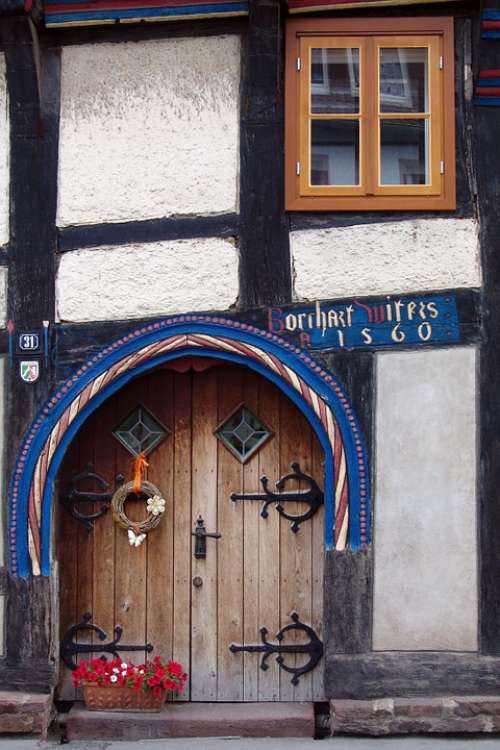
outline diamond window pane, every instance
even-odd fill
[[[244,405],[240,405],[215,431],[216,436],[234,456],[244,464],[273,434],[269,428]]]
[[[117,427],[112,433],[117,439],[134,457],[138,455],[142,452],[148,454],[167,437],[170,431],[151,415],[144,407],[140,406],[134,409]]]

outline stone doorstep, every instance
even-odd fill
[[[67,740],[133,740],[189,737],[276,737],[313,738],[315,730],[314,703],[191,703],[168,703],[159,713],[96,711],[89,711],[80,704],[75,704],[65,719]]]
[[[396,734],[471,733],[489,733],[500,732],[500,695],[496,696],[478,696],[407,698],[389,698],[374,700],[330,700],[331,734],[354,734],[378,736]]]
[[[37,694],[9,691],[0,691],[0,734],[27,733],[40,735],[44,739],[47,735],[48,728],[55,716],[55,712],[51,694]]]

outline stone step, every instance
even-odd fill
[[[0,691],[0,734],[28,733],[33,734],[38,734],[45,738],[50,724],[55,715],[51,694],[38,694],[9,691]]]
[[[313,738],[315,730],[314,704],[302,702],[264,703],[167,703],[159,713],[104,711],[89,711],[81,704],[75,704],[66,717],[66,734],[68,740],[139,740],[190,737],[274,737]]]

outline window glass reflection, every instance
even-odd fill
[[[311,122],[311,185],[359,185],[359,122],[355,120],[342,120],[317,120]]]
[[[428,48],[381,48],[380,53],[380,112],[410,112],[427,113],[429,108],[428,99]]]
[[[381,120],[381,184],[386,185],[423,185],[430,183],[428,152],[428,121],[423,119],[393,120]]]
[[[311,78],[311,113],[357,113],[359,109],[359,49],[355,48],[312,48]]]

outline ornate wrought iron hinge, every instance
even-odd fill
[[[291,467],[293,472],[281,477],[275,485],[278,492],[274,493],[268,489],[268,480],[266,476],[262,476],[260,480],[264,491],[263,493],[246,493],[242,494],[234,493],[230,496],[232,501],[243,500],[252,500],[264,502],[260,514],[263,519],[268,517],[267,509],[270,504],[275,503],[275,507],[279,514],[292,522],[291,529],[295,534],[299,529],[300,524],[312,518],[324,501],[323,493],[314,479],[301,471],[298,463],[294,462]],[[309,508],[305,513],[298,515],[288,514],[281,503],[285,502],[298,502],[307,504]],[[297,480],[305,482],[309,485],[309,489],[290,491],[284,491],[285,484],[291,480]]]
[[[118,658],[118,653],[123,651],[132,652],[145,652],[150,653],[153,649],[153,645],[149,643],[142,645],[131,645],[121,644],[122,629],[120,625],[115,626],[114,630],[115,638],[111,641],[107,643],[75,643],[74,638],[78,631],[91,631],[96,633],[100,641],[105,641],[108,636],[104,630],[91,622],[92,615],[88,612],[84,614],[81,622],[70,627],[65,634],[61,642],[60,649],[60,656],[65,665],[71,670],[75,670],[77,666],[72,657],[77,654],[102,653],[109,653]]]
[[[73,477],[65,490],[60,496],[59,500],[68,513],[76,520],[84,524],[87,531],[91,531],[95,521],[107,513],[111,501],[114,493],[108,490],[109,484],[103,477],[93,471],[92,464],[87,464],[84,470]],[[85,481],[93,481],[105,491],[102,492],[95,492],[78,489],[78,485]],[[77,507],[83,503],[101,503],[100,509],[90,514],[84,514]],[[124,482],[124,478],[121,474],[116,477],[116,487],[120,486]]]
[[[298,613],[292,612],[291,617],[293,622],[283,627],[275,636],[277,643],[270,643],[267,639],[268,630],[265,626],[260,629],[262,644],[256,645],[241,645],[231,644],[229,648],[232,653],[245,652],[263,654],[260,665],[261,670],[266,671],[269,667],[267,661],[270,656],[277,653],[276,661],[282,669],[293,675],[291,681],[295,686],[299,681],[299,677],[315,668],[323,655],[323,644],[315,632],[310,626],[300,622]],[[309,654],[309,660],[305,665],[298,667],[290,667],[286,665],[282,654]],[[286,644],[282,643],[286,633],[292,631],[303,631],[310,639],[308,643]]]

